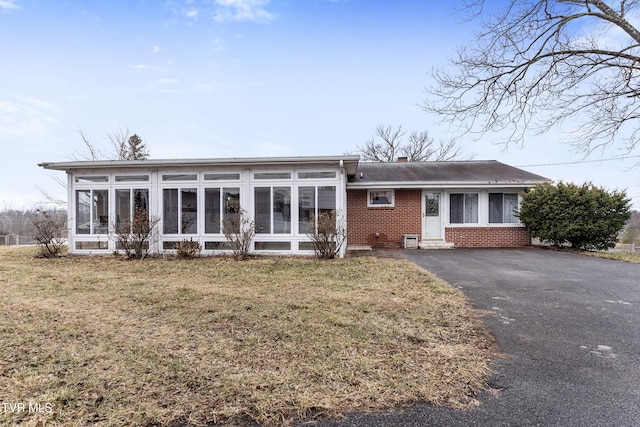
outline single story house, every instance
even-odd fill
[[[40,163],[42,168],[67,172],[69,219],[69,252],[75,254],[111,253],[116,249],[113,231],[115,225],[131,219],[137,207],[159,219],[159,238],[151,248],[152,253],[171,252],[177,242],[188,239],[200,242],[204,254],[224,253],[228,249],[220,226],[225,217],[243,209],[255,223],[256,234],[250,251],[257,254],[313,254],[313,247],[308,235],[308,221],[322,211],[337,211],[342,218],[347,231],[347,246],[398,247],[412,243],[422,248],[451,247],[515,247],[530,244],[530,234],[515,216],[523,192],[547,178],[495,161],[408,162],[383,163],[362,162],[357,155],[263,158],[184,159],[121,161],[79,161]]]

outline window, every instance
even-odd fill
[[[80,250],[103,250],[108,249],[108,241],[75,241],[75,249]]]
[[[302,172],[298,172],[298,178],[301,179],[321,179],[336,178],[336,172],[334,171],[310,171],[306,172],[300,171]]]
[[[478,223],[478,193],[465,193],[463,194],[450,194],[450,223],[455,224],[459,224]]]
[[[519,223],[518,219],[515,215],[518,209],[518,194],[514,193],[489,193],[489,223]]]
[[[147,175],[117,175],[119,176],[115,176],[115,182],[148,182],[149,180],[149,176]]]
[[[394,207],[394,190],[369,190],[368,195],[368,207]]]
[[[115,221],[117,226],[129,223],[131,223],[136,215],[144,215],[148,217],[149,213],[149,189],[115,189],[115,202],[116,216]]]
[[[291,242],[263,242],[257,241],[253,244],[256,251],[280,251],[278,250],[291,251]]]
[[[204,244],[204,249],[207,250],[230,250],[232,249],[229,243],[230,242],[223,241],[225,242],[219,241],[205,241]]]
[[[255,206],[254,213],[256,233],[273,234],[291,233],[291,187],[256,187],[254,190],[254,196]]]
[[[166,174],[162,176],[162,180],[165,181],[193,181],[197,180],[197,174]]]
[[[78,183],[87,183],[104,182],[108,182],[110,177],[106,176],[76,176],[75,178],[75,182]]]
[[[205,233],[222,233],[222,223],[226,217],[240,213],[240,188],[205,188]]]
[[[76,234],[104,234],[108,233],[109,221],[108,190],[76,190]]]
[[[298,197],[299,219],[298,231],[301,235],[310,232],[309,228],[310,222],[316,218],[318,214],[325,212],[335,212],[336,208],[336,186],[304,186],[298,188]]]
[[[197,233],[197,189],[193,188],[184,188],[180,189],[163,189],[163,234],[193,234]]]
[[[204,176],[204,180],[239,180],[240,178],[240,174],[238,173],[205,173]]]
[[[254,179],[258,180],[277,179],[291,179],[291,173],[289,172],[259,172],[254,174]]]

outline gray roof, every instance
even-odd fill
[[[508,185],[517,185],[521,184],[527,186],[542,182],[549,181],[549,179],[494,160],[478,161],[412,162],[397,162],[391,163],[369,162],[360,162],[355,174],[349,181],[349,187],[365,187],[385,185],[397,187],[405,187],[432,185],[455,185],[459,186],[468,185],[480,185],[484,186],[501,184]]]

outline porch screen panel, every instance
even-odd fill
[[[91,234],[91,190],[78,190],[76,193],[76,234]]]
[[[254,190],[254,199],[255,203],[254,216],[256,233],[271,233],[271,187],[256,187]]]
[[[163,234],[178,234],[178,189],[163,189]]]
[[[138,214],[149,216],[149,189],[134,189],[133,192],[134,210],[132,213],[132,217]]]
[[[309,232],[309,223],[315,216],[315,187],[311,186],[298,187],[299,220],[298,231],[301,234],[305,234]]]
[[[193,234],[197,233],[197,189],[193,188],[181,189],[181,233],[186,234]]]
[[[328,213],[335,212],[336,208],[336,186],[319,186],[318,189],[318,213],[324,212]]]
[[[324,213],[325,214],[335,214],[336,210],[336,186],[319,186],[318,189],[318,214]],[[334,220],[336,219],[334,215]]]
[[[116,189],[115,192],[116,225],[120,226],[129,222],[131,218],[131,193],[129,189]]]
[[[96,234],[104,234],[108,233],[109,220],[108,211],[109,213],[108,202],[108,190],[93,190],[92,223],[94,224],[94,228],[93,232]]]
[[[223,188],[223,200],[224,214],[225,216],[239,214],[240,212],[240,188]]]
[[[220,233],[221,231],[220,199],[220,188],[207,188],[205,191],[205,233]]]
[[[291,189],[288,187],[275,187],[273,190],[273,233],[291,233]]]

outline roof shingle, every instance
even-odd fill
[[[370,162],[360,162],[355,175],[348,181],[353,184],[382,183],[411,183],[415,184],[422,183],[426,184],[441,183],[472,184],[497,184],[501,183],[510,184],[518,183],[529,184],[548,181],[546,178],[494,160],[486,161],[481,161],[406,162],[392,163]]]

